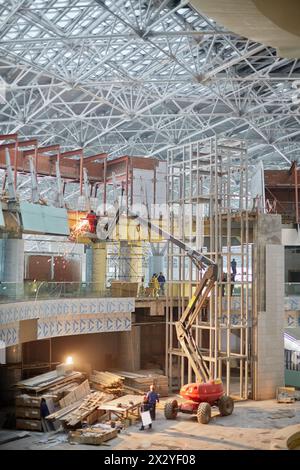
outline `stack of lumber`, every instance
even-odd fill
[[[105,402],[111,400],[112,396],[101,392],[94,392],[87,395],[80,399],[49,415],[46,419],[51,421],[56,420],[60,421],[66,427],[73,427],[79,425],[84,422],[88,422],[88,424],[91,424],[97,420],[98,414],[97,410],[100,405]]]
[[[148,392],[151,385],[155,385],[155,391],[162,397],[168,396],[168,380],[167,376],[161,374],[156,371],[146,370],[141,370],[136,372],[132,372],[122,371],[116,370],[114,373],[124,378],[124,387],[132,391],[141,392]]]
[[[113,429],[109,426],[105,425],[97,425],[97,427],[90,427],[69,432],[69,442],[73,443],[95,445],[100,445],[105,442],[114,438],[117,437],[118,431],[117,429]]]
[[[90,378],[91,386],[97,390],[98,390],[117,396],[121,396],[123,393],[123,386],[124,378],[118,375],[111,372],[101,372],[94,370]]]
[[[76,382],[81,382],[85,376],[80,372],[69,372],[65,375],[59,375],[57,371],[54,370],[17,383],[16,388],[30,392],[40,393],[47,390],[52,389],[58,386],[65,386],[68,384]]]
[[[82,382],[84,375],[79,372],[67,372],[65,376],[55,370],[44,374],[39,375],[24,381],[19,381],[16,385],[16,389],[20,392],[27,392],[16,396],[15,400],[16,428],[18,429],[42,431],[47,429],[44,422],[41,418],[40,409],[41,399],[45,398],[50,413],[55,410],[54,405],[66,395],[74,392],[78,386],[78,382]],[[88,380],[87,382],[88,389],[85,394],[89,392]]]

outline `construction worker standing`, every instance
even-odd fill
[[[160,288],[160,293],[161,295],[165,295],[165,284],[166,280],[165,277],[161,271],[160,273],[157,279],[158,279],[159,284]]]
[[[92,210],[91,210],[86,217],[89,223],[89,229],[90,233],[96,233],[97,219],[96,213]]]
[[[143,403],[141,406],[141,413],[150,412],[150,416],[151,414],[151,406],[148,399],[147,395],[144,395],[143,402]],[[140,429],[142,432],[145,428],[143,420],[143,417],[142,420],[142,424]],[[152,423],[151,421],[148,425],[150,430],[152,427]],[[151,418],[152,420],[152,415]]]
[[[159,401],[159,395],[155,392],[155,388],[153,384],[152,386],[151,384],[149,392],[148,391],[147,396],[148,402],[150,406],[150,412],[152,420],[154,421],[156,416],[156,403],[160,402]]]

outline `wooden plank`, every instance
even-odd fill
[[[30,390],[38,392],[45,390],[55,385],[71,382],[77,379],[81,379],[84,375],[80,372],[76,372],[76,371],[68,373],[66,376],[58,376],[56,371],[50,371],[52,372],[45,373],[27,380],[23,381],[17,383],[17,388],[22,389]]]
[[[61,408],[63,408],[76,402],[83,398],[90,393],[90,388],[88,380],[86,380],[81,384],[76,387],[76,388],[63,398],[59,401]]]
[[[46,417],[47,420],[60,420],[66,415],[78,407],[79,407],[82,402],[82,400],[79,400],[79,401],[68,406],[51,414]]]
[[[83,421],[89,416],[96,410],[98,409],[99,405],[107,400],[111,400],[112,396],[101,392],[94,392],[86,396],[77,402],[62,409],[48,416],[47,419],[51,420],[56,419],[65,423],[65,426],[74,426]]]

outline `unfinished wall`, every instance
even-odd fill
[[[166,333],[165,331],[166,327],[165,323],[153,323],[151,324],[141,325],[141,368],[143,369],[156,368],[165,369],[165,339]],[[160,320],[162,319],[158,317]]]
[[[72,356],[75,364],[76,368],[92,369],[103,370],[120,367],[119,362],[119,357],[120,333],[116,332],[110,333],[103,333],[52,338],[51,350],[52,352],[52,362],[64,362],[67,356]],[[43,353],[43,360],[47,354],[48,347],[45,342],[39,346],[39,340],[35,345],[29,348],[32,360],[37,360],[39,348]],[[30,361],[30,357],[27,355],[25,360]]]
[[[253,360],[257,359],[254,368],[254,398],[258,400],[274,398],[276,394],[276,387],[284,385],[284,334],[283,330],[284,326],[284,248],[281,244],[281,217],[277,215],[259,215],[257,223],[256,238],[257,262],[255,275],[257,286],[256,290],[257,294],[257,328],[254,328],[254,355]]]

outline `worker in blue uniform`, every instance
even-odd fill
[[[147,397],[150,407],[150,412],[152,420],[154,421],[156,416],[156,403],[160,402],[159,401],[159,395],[155,392],[155,388],[153,384],[152,386],[151,384],[149,392],[147,393]]]

